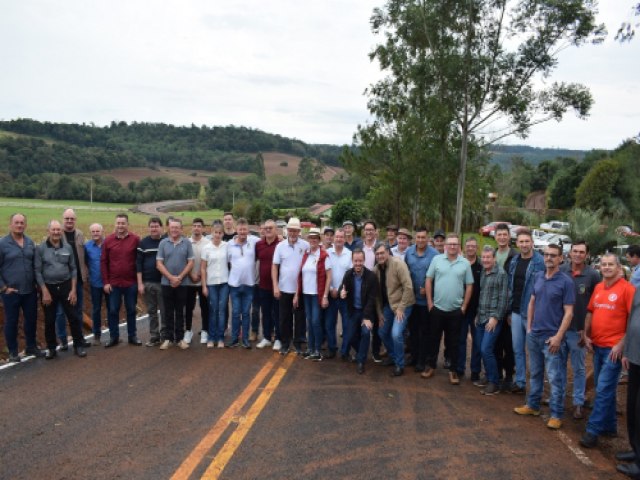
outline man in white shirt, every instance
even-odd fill
[[[298,276],[300,272],[302,257],[309,248],[309,243],[300,238],[301,226],[299,218],[292,217],[287,224],[287,239],[279,243],[274,253],[272,268],[272,277],[274,293],[274,298],[278,299],[279,303],[281,346],[280,354],[284,355],[288,354],[293,333],[294,346],[298,353],[302,353],[301,343],[305,341],[306,329],[304,311],[300,303],[297,307],[293,307],[293,299],[298,287]]]
[[[331,358],[335,357],[337,349],[337,342],[336,329],[338,312],[340,312],[343,336],[346,331],[346,323],[348,319],[347,300],[340,298],[339,289],[346,271],[352,268],[352,252],[344,246],[345,242],[345,235],[344,230],[339,229],[334,233],[333,246],[327,250],[331,260],[332,268],[331,283],[329,293],[329,306],[325,315],[325,327],[329,353],[325,358]],[[348,356],[348,345],[344,341],[341,351],[343,357]]]
[[[202,325],[201,332],[201,339],[200,343],[206,344],[208,339],[209,307],[208,300],[198,293],[201,292],[200,266],[201,254],[203,247],[210,242],[204,235],[205,231],[205,226],[202,218],[195,218],[192,223],[192,232],[189,240],[192,245],[194,256],[194,261],[193,268],[189,275],[190,283],[187,283],[187,295],[185,317],[186,328],[184,338],[187,343],[191,343],[193,335],[192,327],[193,319],[193,313],[196,303],[196,297],[199,297],[199,301]]]
[[[239,347],[240,324],[242,324],[242,346],[246,349],[252,349],[249,341],[250,319],[250,313],[253,297],[253,292],[256,278],[255,271],[255,245],[259,239],[249,235],[248,220],[239,217],[236,224],[236,236],[228,242],[228,257],[230,268],[228,281],[232,306],[232,335],[227,347]]]

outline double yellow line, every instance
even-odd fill
[[[272,358],[256,375],[245,389],[230,406],[184,461],[172,476],[171,480],[185,480],[189,478],[205,456],[211,449],[231,424],[237,425],[234,431],[220,449],[202,477],[204,479],[218,479],[222,472],[266,405],[275,390],[283,378],[294,359],[295,355],[289,355],[281,364],[241,421],[236,420],[241,411],[266,378],[279,362],[279,357]]]

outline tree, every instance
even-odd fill
[[[261,152],[256,155],[255,164],[255,166],[253,172],[254,173],[262,180],[266,180],[266,173],[265,169],[264,160],[262,153]]]
[[[573,109],[581,119],[587,116],[592,104],[592,98],[587,88],[578,84],[556,83],[540,85],[536,77],[549,77],[556,65],[558,53],[567,46],[602,40],[605,28],[595,24],[595,2],[591,0],[532,0],[528,1],[486,0],[388,0],[385,9],[375,9],[371,21],[373,33],[385,35],[385,42],[377,46],[371,55],[389,75],[368,90],[369,96],[378,97],[377,105],[388,111],[399,106],[409,109],[402,116],[418,112],[418,116],[440,124],[440,144],[446,146],[456,143],[458,156],[455,230],[460,233],[468,162],[474,143],[481,147],[510,135],[525,137],[533,125],[553,119],[559,121],[568,110]]]
[[[365,218],[366,212],[361,203],[362,202],[357,201],[350,197],[339,200],[332,208],[331,223],[336,226],[341,226],[344,221],[349,220],[353,221],[355,223]]]
[[[322,180],[326,167],[322,162],[305,156],[300,161],[297,174],[303,184],[309,185],[317,183]]]
[[[621,172],[619,163],[612,159],[606,159],[597,163],[584,178],[576,191],[576,206],[580,208],[584,208],[592,210],[606,209],[614,187],[618,181]]]
[[[616,243],[616,239],[614,227],[611,222],[603,217],[603,210],[599,209],[594,211],[584,209],[576,208],[569,213],[568,220],[571,228],[565,233],[573,240],[584,240],[589,244],[590,250],[590,254],[592,257],[602,253]]]

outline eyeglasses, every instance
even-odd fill
[[[546,257],[552,258],[556,258],[560,255],[556,253],[544,253],[543,256]]]

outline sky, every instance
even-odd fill
[[[0,119],[29,118],[42,121],[107,125],[112,121],[160,122],[178,125],[232,125],[250,127],[311,143],[350,144],[358,125],[371,121],[364,90],[382,76],[376,63],[369,60],[368,54],[381,39],[371,32],[369,21],[373,8],[385,5],[383,0],[323,0],[319,3],[296,0],[110,0],[2,0],[0,13]],[[640,38],[624,46],[609,39],[602,45],[568,49],[561,52],[559,66],[550,80],[586,83],[596,102],[586,122],[569,113],[561,123],[553,122],[536,126],[527,139],[511,138],[502,143],[577,149],[612,148],[640,132]],[[629,0],[601,0],[600,18],[613,33],[629,15]]]

